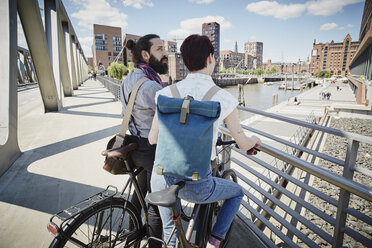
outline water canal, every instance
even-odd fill
[[[282,82],[278,81],[273,83],[272,85],[264,85],[263,83],[253,84],[248,84],[244,85],[244,92],[245,106],[248,107],[255,108],[261,110],[266,110],[272,107],[272,99],[274,94],[278,94],[278,103],[285,101],[300,94],[300,90],[279,90],[279,87]],[[239,91],[238,86],[229,86],[224,88],[226,90],[232,94],[238,100]],[[245,111],[239,111],[239,117],[241,121],[243,121],[250,117],[254,115]],[[287,81],[288,85],[292,85],[292,81]]]

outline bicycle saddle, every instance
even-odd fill
[[[127,158],[127,154],[131,151],[137,149],[138,145],[137,143],[128,143],[130,144],[120,147],[102,151],[101,154],[102,156],[106,156],[109,158],[117,158],[125,160]]]
[[[169,207],[175,207],[177,202],[177,198],[179,190],[186,184],[182,181],[167,188],[163,190],[151,193],[146,196],[145,200],[149,203],[155,205],[171,208]]]

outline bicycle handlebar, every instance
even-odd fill
[[[217,146],[228,145],[235,144],[235,147],[239,149],[239,147],[236,143],[235,140],[223,141],[221,137],[222,136],[219,136],[216,143]],[[252,147],[252,148],[247,151],[246,150],[247,155],[255,155],[261,150],[255,147]]]

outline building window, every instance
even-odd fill
[[[96,40],[95,43],[97,45],[107,45],[107,41],[101,40]]]
[[[107,40],[107,35],[105,34],[95,34],[95,39],[103,40]]]
[[[111,52],[108,52],[108,56],[111,56]]]
[[[119,36],[112,36],[112,40],[115,41],[121,41],[121,37]]]
[[[96,50],[107,50],[107,46],[96,46]]]

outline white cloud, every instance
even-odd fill
[[[198,4],[209,4],[213,2],[215,0],[189,0],[189,2],[194,2]]]
[[[334,23],[327,23],[323,24],[320,28],[320,30],[327,31],[334,29],[336,29],[338,26],[338,24]]]
[[[246,7],[247,11],[255,13],[259,15],[268,16],[272,16],[278,19],[286,20],[286,19],[299,17],[306,10],[309,14],[313,15],[322,16],[328,16],[333,15],[339,12],[342,12],[344,7],[348,5],[353,4],[360,2],[364,2],[362,0],[310,0],[302,4],[281,4],[276,1],[260,1],[248,4]]]
[[[171,37],[180,37],[184,38],[191,34],[201,34],[202,29],[202,25],[203,23],[214,22],[218,22],[220,25],[221,32],[222,31],[232,28],[232,24],[223,17],[221,16],[208,16],[200,18],[195,18],[184,20],[180,22],[180,27],[177,29],[172,30],[167,33]]]
[[[272,16],[278,19],[287,20],[285,19],[294,18],[300,16],[305,9],[306,9],[306,5],[304,4],[279,4],[278,2],[274,1],[261,1],[259,2],[251,3],[246,6],[246,10],[247,10],[254,13],[265,16]]]
[[[344,7],[348,5],[360,2],[362,2],[365,0],[336,0],[338,1],[332,0],[313,0],[307,2],[307,9],[309,13],[313,15],[328,16],[333,15],[339,12],[342,12]]]
[[[125,7],[129,6],[139,9],[143,8],[143,6],[153,7],[153,3],[151,1],[147,0],[123,0],[123,3]]]
[[[249,36],[248,39],[248,41],[255,41],[257,39],[256,36]]]
[[[112,6],[105,0],[83,0],[78,2],[74,2],[81,7],[79,11],[71,14],[72,17],[78,19],[78,25],[83,28],[90,30],[94,29],[93,28],[93,24],[102,24],[111,26],[115,26],[125,28],[128,24],[125,20],[129,17],[124,13],[123,13],[118,9]]]
[[[81,46],[84,52],[85,57],[92,57],[92,53],[93,37],[91,36],[87,36],[89,37],[79,37],[78,39]]]
[[[223,42],[226,43],[231,43],[235,41],[228,39],[224,39]]]
[[[348,28],[351,28],[355,25],[349,24],[348,24],[344,26],[339,26],[338,24],[334,23],[325,23],[327,24],[323,24],[320,28],[320,30],[327,31],[332,30],[337,28],[339,30],[344,30]]]

